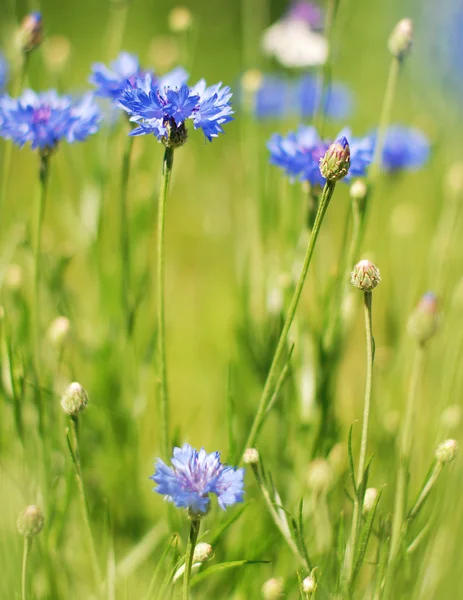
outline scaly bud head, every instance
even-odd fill
[[[354,200],[362,200],[366,197],[368,189],[366,183],[361,179],[356,179],[352,184],[350,188],[350,197]]]
[[[418,305],[411,315],[408,321],[407,327],[409,335],[415,339],[419,344],[423,344],[429,340],[435,333],[438,327],[439,319],[438,300],[434,293],[428,291],[422,297]]]
[[[381,280],[378,268],[369,260],[362,260],[356,264],[351,275],[351,284],[365,292],[370,292],[378,285]]]
[[[325,153],[324,157],[320,159],[320,171],[322,175],[326,180],[334,182],[341,179],[347,175],[350,167],[350,150],[348,142],[345,137],[341,137],[332,144]]]
[[[413,40],[413,23],[411,19],[405,18],[398,22],[391,34],[388,41],[388,48],[392,55],[401,60],[405,58],[411,51]]]
[[[259,454],[257,449],[253,448],[248,448],[244,453],[243,458],[243,462],[246,464],[257,464],[259,461]]]
[[[25,16],[21,23],[18,33],[18,40],[19,46],[22,52],[27,53],[32,51],[39,47],[43,39],[43,21],[40,12],[32,12]]]
[[[459,449],[459,445],[457,441],[453,439],[449,439],[439,445],[436,450],[435,455],[437,461],[443,464],[449,463],[453,461],[456,457],[458,453]]]
[[[78,382],[73,382],[67,388],[61,400],[61,405],[65,413],[71,416],[75,417],[87,407],[88,403],[88,395],[84,388]]]
[[[193,563],[204,563],[212,557],[213,551],[212,547],[210,544],[202,542],[197,544],[194,551],[193,558]]]
[[[302,581],[302,589],[304,593],[308,595],[312,594],[316,591],[317,585],[316,581],[313,576],[309,575]]]
[[[373,508],[375,504],[378,494],[377,488],[366,488],[365,492],[363,504],[363,513],[364,515],[370,512]]]
[[[264,600],[277,600],[282,597],[284,588],[284,580],[281,578],[271,578],[264,583],[262,587],[262,596]]]
[[[33,537],[37,535],[42,531],[44,524],[44,513],[40,508],[34,505],[30,505],[19,515],[17,522],[17,527],[19,534],[25,537]]]

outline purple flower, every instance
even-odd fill
[[[167,76],[157,81],[149,74],[128,85],[122,93],[118,105],[129,114],[131,120],[139,125],[130,134],[139,135],[154,134],[158,139],[168,143],[172,143],[173,138],[178,136],[178,146],[186,140],[185,120],[192,119],[195,129],[202,129],[205,136],[210,141],[224,131],[222,125],[232,120],[233,113],[230,102],[232,94],[229,87],[223,87],[220,83],[206,88],[206,82],[202,80],[192,87],[186,86],[186,73],[182,70],[173,72]]]
[[[171,461],[172,467],[167,466],[161,459],[157,459],[155,475],[149,477],[158,484],[154,491],[165,496],[167,500],[173,503],[178,507],[183,507],[195,514],[207,513],[210,503],[209,493],[213,493],[217,495],[219,506],[224,510],[229,506],[243,501],[244,486],[243,479],[245,470],[223,465],[220,461],[220,455],[217,451],[208,455],[203,447],[199,452],[188,444],[184,444],[181,448],[175,447]]]
[[[77,101],[68,96],[61,96],[54,90],[38,93],[27,89],[20,98],[14,99],[7,95],[0,97],[0,136],[11,140],[21,147],[30,141],[32,149],[43,151],[53,150],[63,138],[69,143],[81,141],[98,130],[102,115],[94,102],[93,94],[86,94]]]
[[[430,142],[423,132],[417,129],[396,124],[389,127],[386,132],[382,154],[382,166],[386,171],[393,172],[404,170],[417,170],[423,166],[429,158],[430,150]],[[376,134],[373,134],[373,140],[376,141]]]
[[[145,72],[140,67],[138,57],[127,52],[121,52],[116,59],[111,63],[109,68],[102,63],[95,63],[92,67],[92,74],[89,80],[97,89],[95,93],[99,96],[117,100],[129,81],[135,81],[136,78],[144,76]]]
[[[298,0],[293,2],[286,14],[286,18],[301,21],[308,25],[311,29],[316,30],[321,29],[323,25],[323,14],[321,8],[314,3],[303,0]]]

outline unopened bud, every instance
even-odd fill
[[[332,182],[338,181],[347,175],[350,167],[350,148],[346,137],[342,137],[337,140],[329,147],[324,156],[320,161],[320,172],[325,179]]]
[[[409,335],[415,339],[418,343],[423,344],[429,340],[435,333],[438,327],[439,321],[438,300],[434,293],[428,291],[422,297],[418,305],[411,315],[408,321],[407,327]]]
[[[333,446],[328,456],[328,461],[333,470],[336,475],[340,476],[346,471],[348,464],[348,451],[347,444],[340,442]]]
[[[177,6],[170,11],[168,18],[168,24],[171,31],[177,33],[181,33],[186,31],[190,29],[193,23],[193,19],[191,11],[187,8],[183,6]]]
[[[350,197],[355,200],[362,200],[366,197],[368,189],[366,182],[361,179],[356,179],[350,187]]]
[[[50,325],[47,332],[47,336],[49,340],[52,344],[57,346],[61,346],[67,338],[70,331],[70,322],[68,318],[64,316],[59,316],[53,320]]]
[[[32,12],[25,16],[20,25],[18,35],[18,40],[19,46],[22,52],[27,53],[32,51],[39,47],[43,38],[43,20],[40,12]]]
[[[329,489],[333,483],[334,479],[333,469],[327,459],[320,458],[315,459],[309,464],[307,478],[307,482],[310,488],[315,492],[320,492]]]
[[[271,578],[264,583],[262,587],[262,596],[264,600],[277,600],[282,597],[284,588],[284,580],[281,578]]]
[[[365,492],[363,504],[363,514],[369,513],[373,508],[376,502],[378,496],[378,492],[376,488],[366,488]]]
[[[436,450],[435,455],[437,461],[443,464],[452,462],[456,457],[458,453],[459,449],[459,445],[457,441],[453,439],[449,439],[439,445]]]
[[[411,51],[413,40],[413,23],[411,19],[405,18],[398,22],[391,34],[388,41],[388,48],[392,55],[401,60],[407,56]]]
[[[305,594],[312,594],[316,591],[317,585],[316,581],[313,576],[310,575],[305,578],[302,582],[302,589]]]
[[[17,522],[17,527],[19,534],[25,537],[33,537],[37,535],[42,531],[44,524],[44,513],[40,508],[34,505],[30,505],[19,515]]]
[[[354,268],[351,275],[351,281],[352,285],[365,292],[370,292],[381,282],[379,269],[370,261],[365,259],[357,263]]]
[[[462,410],[460,406],[456,404],[447,407],[442,413],[441,417],[441,421],[444,426],[449,429],[456,429],[460,426],[462,418]]]
[[[246,464],[257,464],[259,461],[259,454],[257,449],[253,448],[248,448],[244,453],[243,458],[243,462]]]
[[[5,286],[14,291],[16,291],[21,288],[23,281],[23,271],[20,265],[14,264],[10,264],[7,268],[5,275],[5,281],[4,279]]]
[[[194,551],[193,558],[193,563],[203,563],[210,559],[213,553],[213,550],[211,545],[207,543],[202,542],[197,544]]]
[[[88,395],[84,388],[78,382],[73,382],[67,388],[61,400],[61,405],[65,413],[71,416],[76,416],[86,408],[88,404]]]

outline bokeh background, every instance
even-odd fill
[[[38,90],[54,87],[75,94],[87,89],[92,62],[113,60],[121,48],[139,55],[141,64],[163,73],[179,63],[188,67],[192,80],[222,81],[235,91],[236,120],[210,146],[197,131],[176,154],[167,220],[167,290],[168,358],[174,440],[221,451],[230,461],[244,442],[255,411],[280,322],[267,301],[281,274],[290,274],[301,251],[306,191],[300,184],[291,184],[268,161],[267,141],[272,132],[285,133],[299,124],[297,118],[257,120],[239,107],[241,77],[248,68],[294,77],[261,54],[261,33],[288,8],[284,0],[185,1],[194,21],[188,35],[172,33],[168,24],[173,2],[134,0],[126,4],[99,0],[25,2],[0,0],[2,51],[14,62],[12,35],[18,21],[32,8],[42,11],[47,39],[30,60],[27,85]],[[0,596],[6,599],[18,597],[22,545],[15,529],[16,515],[29,502],[47,505],[51,533],[35,546],[33,590],[36,598],[91,598],[91,575],[81,536],[78,508],[74,498],[59,399],[68,381],[77,380],[89,391],[90,403],[82,428],[82,459],[102,567],[113,546],[117,565],[147,535],[137,568],[118,570],[117,598],[142,599],[168,536],[166,504],[150,490],[153,461],[160,451],[156,397],[154,295],[155,213],[163,149],[154,138],[137,138],[129,190],[133,275],[132,296],[137,306],[134,342],[128,345],[120,334],[120,284],[118,192],[125,131],[120,121],[80,146],[61,148],[54,158],[44,231],[43,328],[61,314],[71,319],[71,335],[59,350],[45,333],[42,342],[46,403],[53,450],[47,476],[39,459],[36,415],[30,402],[24,405],[27,449],[25,456],[16,440],[5,375],[2,388],[0,484]],[[414,50],[402,71],[392,121],[422,128],[433,146],[429,163],[417,172],[382,177],[376,190],[362,253],[379,265],[383,280],[374,297],[374,329],[377,350],[371,440],[374,459],[370,484],[384,488],[382,503],[385,515],[392,510],[396,439],[409,380],[414,344],[405,333],[407,318],[423,292],[432,289],[442,301],[441,330],[429,349],[417,410],[412,486],[417,491],[431,461],[436,444],[449,436],[461,439],[459,413],[450,421],[441,418],[445,407],[462,404],[463,295],[461,190],[456,202],[450,192],[463,167],[449,175],[450,167],[461,160],[461,45],[458,23],[462,22],[463,6],[457,2],[341,0],[333,32],[333,79],[347,84],[354,94],[354,109],[347,122],[327,122],[326,135],[331,138],[347,123],[360,136],[376,127],[390,60],[386,42],[393,25],[404,16],[415,19]],[[0,271],[3,304],[19,373],[23,375],[32,267],[30,232],[37,192],[38,157],[27,149],[15,150],[7,205],[2,207]],[[298,597],[293,561],[269,518],[248,472],[245,512],[217,543],[215,560],[258,559],[272,562],[210,577],[196,597],[258,598],[263,581],[275,575],[287,579],[287,598]],[[306,482],[316,408],[305,403],[296,366],[282,399],[260,436],[259,448],[285,501],[295,510],[301,493],[311,502]],[[421,556],[410,598],[457,598],[463,596],[462,553],[461,464],[455,464],[443,477],[430,518],[434,528]],[[321,236],[299,315],[306,332],[323,320],[323,298],[337,264],[344,222],[349,208],[348,186],[339,184]],[[352,299],[353,330],[343,356],[335,396],[340,441],[345,443],[350,422],[361,417],[365,370],[363,321],[357,296]],[[229,517],[214,509],[205,526],[212,538]],[[310,345],[305,355],[296,343],[295,361],[310,373]],[[325,497],[325,509],[342,502],[342,490]],[[321,545],[313,516],[308,525],[308,539]],[[184,541],[187,524],[176,515],[171,516]],[[334,535],[334,523],[321,522],[322,535]],[[62,44],[68,44],[69,59],[60,65]],[[14,280],[12,266],[20,266],[20,282]]]

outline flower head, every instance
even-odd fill
[[[286,14],[286,18],[301,21],[308,25],[313,30],[320,29],[323,25],[323,15],[322,11],[318,5],[312,2],[305,0],[295,0],[289,8]]]
[[[300,126],[296,133],[290,133],[285,137],[275,133],[267,144],[270,151],[270,162],[284,170],[292,178],[307,181],[313,186],[324,186],[325,180],[320,171],[320,161],[325,155],[332,142],[320,139],[314,127]],[[352,138],[350,130],[344,129],[338,134],[337,139],[348,138],[350,150],[350,165],[349,172],[343,181],[348,181],[353,177],[360,177],[365,176],[368,165],[371,163],[373,151],[373,143],[370,137],[360,138]]]
[[[88,395],[85,389],[77,382],[72,382],[67,388],[61,400],[61,405],[64,412],[70,416],[77,417],[79,413],[85,410],[88,404]]]
[[[232,120],[231,116],[233,112],[230,103],[231,93],[229,87],[222,87],[221,83],[208,87],[203,79],[191,88],[186,83],[185,71],[174,71],[170,76],[157,80],[150,74],[129,84],[122,93],[118,103],[120,107],[128,113],[131,120],[139,125],[130,134],[139,135],[153,134],[167,145],[178,146],[186,141],[186,119],[192,119],[195,129],[202,129],[205,136],[209,141],[223,132],[222,125]]]
[[[360,261],[355,265],[351,275],[351,281],[352,285],[365,292],[371,292],[381,281],[379,269],[370,261],[366,259]]]
[[[303,68],[316,66],[324,64],[328,58],[329,48],[327,39],[320,33],[313,31],[308,24],[297,18],[286,17],[275,23],[265,30],[262,39],[262,48],[265,54],[274,58],[283,66],[289,68]]]
[[[21,147],[30,141],[32,149],[38,149],[43,153],[54,149],[63,138],[70,143],[81,141],[98,130],[101,119],[100,113],[93,100],[93,94],[87,94],[76,101],[68,96],[61,96],[54,90],[38,93],[27,89],[20,98],[14,99],[7,95],[0,97],[0,136],[11,140]]]
[[[437,448],[435,452],[435,456],[438,462],[444,464],[454,461],[459,451],[459,445],[457,441],[453,439],[448,439],[440,444]]]
[[[45,519],[43,511],[38,507],[34,505],[28,505],[19,516],[17,522],[17,528],[20,535],[29,538],[36,536],[41,532],[44,526]]]
[[[413,41],[413,24],[412,20],[408,18],[400,20],[394,28],[388,40],[388,47],[391,54],[400,60],[402,60],[411,52]]]
[[[25,53],[31,52],[38,47],[42,43],[43,35],[43,20],[40,12],[35,11],[30,13],[25,16],[20,25],[18,33],[18,42],[21,50]]]
[[[182,448],[176,447],[173,452],[172,467],[167,466],[161,459],[157,459],[155,473],[151,478],[159,485],[153,490],[163,495],[176,506],[185,508],[195,515],[205,514],[209,508],[210,502],[209,493],[215,493],[218,499],[219,506],[223,509],[243,500],[243,484],[244,470],[224,465],[220,461],[220,455],[217,451],[208,455],[203,447],[199,452],[188,444],[184,444]]]
[[[420,344],[425,344],[437,331],[439,323],[439,303],[436,295],[432,292],[428,291],[423,295],[415,309],[410,316],[407,325],[408,333]]]
[[[346,137],[342,136],[330,145],[324,156],[320,161],[320,171],[323,177],[329,181],[337,181],[343,178],[345,178],[349,171],[350,165],[350,149],[348,141]]]
[[[430,143],[424,133],[418,129],[406,127],[399,125],[394,125],[389,127],[386,133],[382,155],[382,165],[385,170],[391,172],[396,172],[402,170],[417,170],[427,162],[430,152]]]
[[[129,82],[134,82],[137,78],[142,77],[147,73],[140,68],[138,57],[127,52],[121,52],[115,60],[111,63],[109,69],[104,63],[95,63],[92,67],[92,74],[89,80],[97,89],[95,93],[99,96],[117,100]]]

